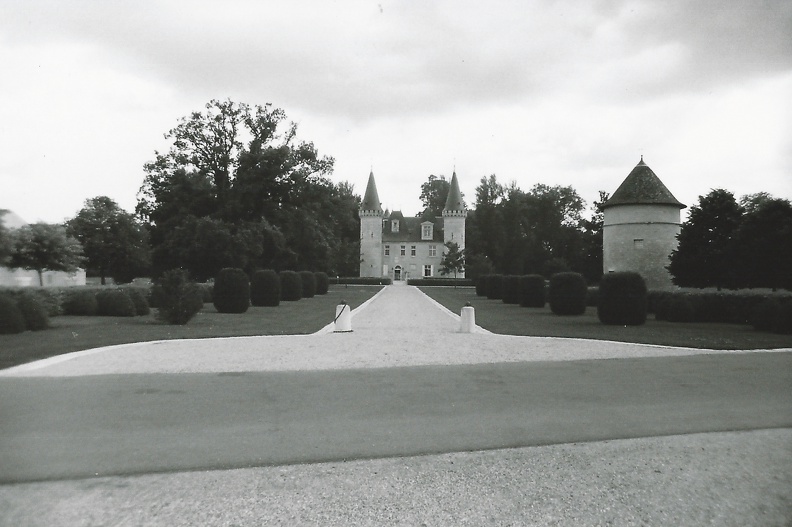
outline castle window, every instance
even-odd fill
[[[413,245],[411,247],[411,256],[414,257],[416,256],[416,247],[417,246]]]
[[[406,254],[406,247],[405,245],[401,245],[400,248],[400,254],[401,256],[405,256]]]
[[[396,233],[399,232],[399,220],[392,220],[391,224],[391,228],[392,232]]]
[[[436,245],[430,245],[429,248],[429,256],[432,257],[436,257],[437,247]]]
[[[643,249],[644,247],[644,239],[634,239],[634,248],[637,249]]]
[[[384,248],[384,254],[385,256],[389,256],[390,254],[390,247],[389,245],[385,245]]]
[[[426,277],[431,277],[432,275],[432,265],[428,264],[430,265],[424,265],[424,271],[423,276]]]
[[[422,226],[422,240],[431,240],[433,237],[433,226],[430,224],[425,224],[423,225]]]

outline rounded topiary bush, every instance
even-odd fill
[[[302,284],[302,298],[311,298],[315,296],[316,292],[316,281],[314,273],[310,271],[300,271],[299,274]]]
[[[256,271],[253,275],[251,283],[251,302],[253,306],[262,306],[273,307],[278,306],[280,302],[281,292],[280,278],[274,270],[269,269]]]
[[[164,272],[152,289],[152,298],[156,298],[157,306],[157,319],[173,325],[184,325],[198,313],[203,307],[203,293],[197,284],[190,282],[187,272],[181,269],[176,269]]]
[[[520,304],[519,276],[515,275],[504,275],[502,283],[502,302],[506,304]]]
[[[329,278],[327,274],[323,272],[314,272],[316,283],[316,295],[326,295],[329,291]]]
[[[773,319],[773,327],[772,329],[774,333],[785,334],[792,334],[792,301],[781,302],[778,308]]]
[[[491,274],[487,276],[487,283],[486,287],[488,299],[495,299],[499,300],[502,299],[503,278],[503,274]]]
[[[136,310],[133,301],[125,291],[117,289],[110,289],[108,290],[101,290],[96,293],[97,309],[97,314],[101,316],[126,317],[132,317],[136,315]]]
[[[641,325],[645,323],[647,314],[647,289],[643,278],[637,272],[618,272],[603,275],[600,282],[597,314],[601,323],[609,325]]]
[[[242,269],[234,268],[224,268],[218,274],[214,281],[213,294],[213,304],[219,313],[243,313],[247,311],[250,305],[250,283],[247,275]]]
[[[476,279],[475,286],[476,296],[487,296],[487,279],[488,275],[481,275]]]
[[[150,314],[150,307],[145,293],[139,288],[135,287],[131,287],[124,290],[129,296],[135,307],[136,316],[145,316]]]
[[[66,292],[63,304],[63,312],[65,315],[80,316],[96,316],[98,311],[98,304],[96,298],[96,292],[92,290],[78,289],[73,289]]]
[[[552,275],[550,279],[549,292],[548,296],[551,310],[554,314],[561,315],[580,315],[585,313],[586,305],[587,285],[585,279],[580,273],[570,272],[563,272]]]
[[[46,305],[37,297],[29,293],[25,293],[17,298],[17,305],[24,318],[26,328],[32,331],[36,331],[45,329],[49,327],[49,318]]]
[[[527,275],[521,276],[519,282],[520,304],[523,307],[528,307],[543,308],[545,305],[545,280],[543,276],[536,274]]]
[[[280,273],[281,287],[281,300],[286,301],[299,301],[302,297],[302,283],[300,275],[294,271],[283,271]]]
[[[6,295],[0,295],[0,334],[12,334],[24,332],[26,328],[24,318],[22,313],[13,299]]]
[[[659,305],[655,314],[655,320],[664,320],[672,322],[677,322],[686,323],[695,321],[695,310],[694,305],[689,298],[682,296],[674,295],[663,299]]]

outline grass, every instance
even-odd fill
[[[583,316],[556,316],[548,308],[526,308],[476,296],[474,287],[421,287],[422,291],[457,314],[468,301],[475,307],[476,324],[495,333],[526,336],[568,337],[695,348],[726,350],[792,348],[792,335],[782,335],[757,331],[748,325],[709,323],[676,323],[654,320],[652,313],[648,316],[646,324],[639,326],[609,326],[599,323],[595,308],[589,307]]]
[[[136,342],[173,339],[292,334],[311,334],[334,320],[336,305],[343,299],[354,309],[378,292],[383,286],[355,286],[331,285],[328,294],[292,302],[283,302],[277,307],[252,307],[244,314],[219,314],[211,304],[205,304],[203,310],[184,326],[167,325],[155,319],[154,309],[151,315],[140,317],[105,317],[61,316],[50,319],[51,328],[40,331],[9,335],[0,335],[0,369],[70,352],[104,346]]]

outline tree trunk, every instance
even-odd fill
[[[40,286],[43,287],[43,270],[41,269],[37,269],[38,276],[39,278]]]

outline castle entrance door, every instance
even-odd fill
[[[394,269],[394,281],[400,281],[402,278],[402,270],[401,266],[396,266]]]

